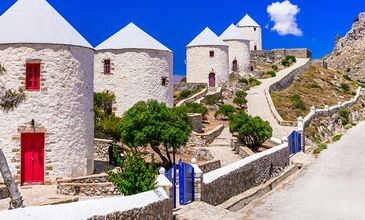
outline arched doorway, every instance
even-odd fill
[[[234,60],[232,63],[232,71],[234,72],[238,72],[238,64],[237,60]]]
[[[215,77],[215,72],[214,74],[213,72],[209,74],[209,87],[215,87],[216,86]]]

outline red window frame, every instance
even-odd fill
[[[109,60],[104,60],[104,74],[107,75],[111,74],[111,61]]]
[[[40,89],[40,73],[41,65],[38,63],[27,63],[26,66],[26,90],[31,91],[39,91]]]

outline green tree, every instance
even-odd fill
[[[167,107],[165,103],[160,103],[154,100],[151,100],[147,102],[139,102],[126,112],[120,124],[121,136],[122,142],[136,152],[138,152],[149,145],[155,153],[160,157],[164,165],[168,167],[174,163],[169,151],[172,150],[173,154],[180,148],[186,144],[192,129],[186,110],[179,107],[171,109]]]
[[[125,161],[121,164],[117,164],[121,167],[115,171],[112,170],[108,172],[108,177],[109,181],[113,183],[124,196],[132,195],[151,190],[155,189],[155,182],[157,174],[156,170],[154,169],[153,162],[148,164],[145,161],[139,154],[133,153],[127,153]]]
[[[257,151],[262,144],[268,139],[272,136],[272,128],[268,122],[263,120],[259,117],[252,117],[242,110],[230,116],[230,131],[233,133],[238,133],[238,139],[241,141],[251,149]]]
[[[223,105],[221,106],[220,106],[218,110],[215,113],[215,118],[229,117],[231,114],[235,112],[235,108],[233,106],[229,105]]]
[[[186,112],[189,113],[199,113],[203,115],[203,116],[208,114],[208,108],[201,104],[193,102],[188,102],[181,108],[185,108]]]

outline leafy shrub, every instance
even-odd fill
[[[341,139],[342,135],[338,134],[332,137],[332,141],[335,142],[339,141]]]
[[[343,127],[346,129],[347,129],[347,130],[352,128],[354,126],[351,124],[347,124]]]
[[[311,89],[312,88],[316,88],[321,89],[321,87],[318,83],[314,82],[309,85]]]
[[[217,104],[222,103],[222,101],[223,97],[218,95],[208,95],[203,99],[203,103],[207,105],[211,105],[209,106]]]
[[[271,76],[272,77],[276,77],[276,72],[273,70],[269,70],[271,71],[267,71],[266,74]]]
[[[244,78],[242,78],[237,81],[240,83],[248,84],[248,80]]]
[[[295,56],[287,55],[282,61],[282,65],[287,67],[291,65],[296,62],[296,58]]]
[[[315,154],[320,154],[322,150],[323,151],[325,149],[327,149],[327,144],[325,143],[321,143],[321,145],[320,143],[314,151]]]
[[[119,126],[122,118],[117,117],[112,111],[112,106],[115,99],[114,94],[107,92],[103,92],[101,93],[94,93],[94,134],[95,138],[120,140],[120,133]]]
[[[345,125],[349,123],[350,119],[350,114],[351,114],[349,110],[345,109],[341,110],[338,113],[338,115],[342,121],[343,125]]]
[[[344,73],[343,77],[345,80],[352,81],[352,80],[349,75],[345,74]]]
[[[248,82],[249,80],[249,86],[251,87],[261,85],[261,82],[258,80],[254,78],[249,78]]]
[[[238,134],[238,139],[243,142],[246,146],[255,151],[257,151],[262,144],[268,139],[272,136],[272,128],[268,122],[263,120],[259,117],[253,117],[249,115],[245,112],[241,110],[236,113],[230,115],[230,130],[232,133],[237,132]]]
[[[246,105],[248,101],[244,98],[239,97],[235,97],[233,101],[233,103],[237,105],[242,108]]]
[[[108,173],[108,180],[114,184],[120,192],[127,196],[136,194],[152,190],[155,188],[155,183],[154,185],[156,179],[157,173],[153,166],[153,163],[147,164],[141,156],[137,154],[128,153],[123,164],[118,165],[122,167],[115,172],[110,170]]]
[[[229,105],[224,105],[220,106],[218,110],[217,110],[215,114],[215,118],[222,117],[227,117],[231,115],[231,114],[235,112],[235,108],[233,106]]]
[[[278,69],[278,66],[276,65],[272,65],[272,69],[275,71],[279,70]]]
[[[236,97],[244,98],[248,96],[246,95],[248,95],[246,91],[240,90],[238,91],[236,91],[235,94]]]
[[[350,89],[349,85],[345,83],[341,83],[341,87],[340,88],[345,91],[348,92]]]
[[[293,104],[296,109],[305,110],[307,109],[303,101],[299,95],[298,94],[294,94],[296,95],[290,96],[290,100],[291,100]]]
[[[179,99],[184,99],[188,97],[193,93],[192,90],[182,90],[180,93],[179,97],[181,98]]]
[[[193,102],[189,102],[187,103],[182,107],[185,108],[187,113],[199,113],[203,115],[209,114],[208,113],[208,108],[201,104]]]

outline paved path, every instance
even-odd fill
[[[271,111],[267,100],[265,94],[265,90],[268,90],[271,85],[279,81],[295,69],[302,66],[308,62],[308,59],[297,59],[297,62],[292,66],[283,70],[278,72],[276,77],[261,80],[262,84],[256,87],[249,90],[247,98],[248,102],[247,107],[248,105],[248,113],[255,116],[259,116],[265,120],[269,121],[269,122],[273,128],[273,137],[281,139],[282,138],[289,135],[295,128],[293,127],[285,127],[278,124]]]
[[[229,128],[224,128],[221,134],[210,144],[208,148],[209,150],[212,154],[215,160],[219,160],[221,161],[221,165],[224,166],[230,164],[234,162],[242,159],[241,155],[235,154],[230,145],[230,140],[231,142],[232,135],[229,130]]]
[[[292,219],[299,220],[356,220],[365,219],[365,168],[364,164],[365,152],[364,148],[365,132],[365,122],[361,122],[359,125],[352,129],[338,142],[329,145],[327,150],[323,150],[318,159],[302,171],[299,175],[288,182],[287,184],[258,201],[239,211],[245,219],[292,220]]]

